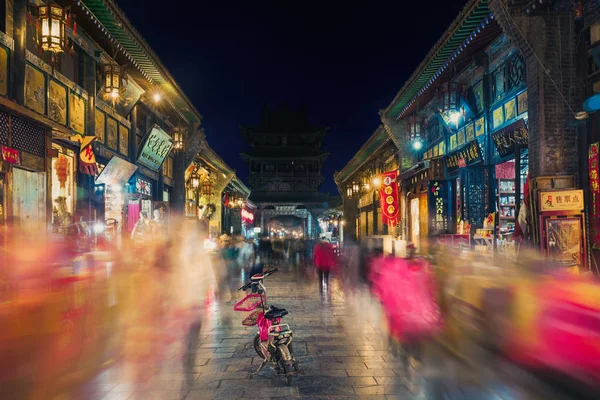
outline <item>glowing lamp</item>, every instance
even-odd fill
[[[418,140],[412,141],[412,148],[416,151],[421,150],[423,146],[423,144],[421,140],[420,139]]]
[[[118,99],[120,95],[124,88],[123,80],[126,75],[125,68],[115,64],[110,63],[103,66],[104,89],[106,95],[114,100]]]
[[[41,27],[39,40],[41,44],[42,50],[57,53],[63,52],[66,46],[66,37],[65,33],[66,17],[66,12],[64,8],[54,2],[49,4],[38,7],[38,17]]]
[[[172,132],[172,136],[173,140],[174,143],[173,148],[175,151],[179,151],[183,150],[183,131],[180,127],[175,127]]]
[[[373,184],[375,188],[379,188],[381,185],[381,178],[377,177],[376,176],[373,180]]]
[[[460,121],[461,113],[456,111],[451,111],[449,114],[449,120],[458,127],[459,121]]]

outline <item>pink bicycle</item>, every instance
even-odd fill
[[[288,387],[292,384],[293,376],[299,372],[298,364],[294,356],[292,343],[293,333],[288,324],[281,324],[281,319],[289,313],[285,309],[267,305],[266,289],[263,283],[263,279],[278,271],[276,267],[261,274],[256,274],[251,277],[251,281],[238,289],[245,291],[252,288],[251,292],[234,306],[235,311],[252,312],[241,322],[245,326],[258,326],[258,330],[253,343],[255,351],[263,361],[255,373],[259,373],[267,362],[271,362],[278,375],[284,376]]]

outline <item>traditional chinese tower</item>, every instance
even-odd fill
[[[287,232],[303,233],[305,237],[314,237],[316,233],[316,216],[327,208],[328,195],[318,191],[324,180],[321,170],[328,154],[322,146],[328,127],[309,125],[305,110],[289,110],[285,106],[277,110],[264,108],[259,125],[243,125],[241,129],[242,135],[248,146],[242,157],[248,166],[250,173],[248,182],[252,192],[251,198],[258,208],[257,213],[263,233],[277,236],[283,230],[282,226],[288,227]]]

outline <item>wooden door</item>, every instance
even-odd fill
[[[12,202],[12,215],[19,218],[21,225],[26,231],[37,234],[42,234],[46,232],[46,178],[45,173],[39,172],[32,172],[17,168],[12,168],[13,191]]]

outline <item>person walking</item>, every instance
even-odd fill
[[[316,243],[313,252],[313,263],[319,272],[320,281],[323,282],[323,281],[327,282],[329,279],[329,275],[331,271],[335,266],[337,262],[337,259],[333,245],[327,241],[323,240]]]

